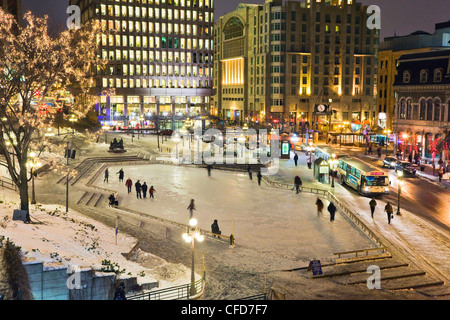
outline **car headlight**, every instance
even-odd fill
[[[368,186],[367,188],[366,186],[364,189],[365,192],[368,192],[369,190]]]
[[[390,189],[386,187],[384,188],[385,192],[388,192],[389,190]]]
[[[390,164],[391,166],[395,166],[395,162],[391,162]]]

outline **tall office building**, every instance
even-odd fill
[[[351,122],[354,130],[360,129],[362,124],[373,125],[375,121],[375,105],[377,73],[378,30],[372,30],[367,27],[368,16],[366,7],[352,0],[322,0],[292,1],[268,0],[262,5],[242,4],[235,10],[219,18],[215,30],[215,94],[212,106],[212,112],[222,119],[232,121],[243,121],[283,125],[283,129],[299,130],[309,123],[309,128],[331,130],[346,122]]]
[[[388,37],[380,44],[379,53],[379,57],[378,76],[379,80],[377,102],[378,109],[377,117],[379,126],[383,128],[393,130],[394,114],[394,108],[396,101],[396,93],[393,86],[397,72],[398,61],[402,55],[446,49],[450,49],[450,21],[447,22],[439,23],[435,24],[435,32],[432,34],[422,31],[417,31],[408,35]]]
[[[101,96],[101,104],[97,106],[100,122],[123,127],[145,126],[170,129],[180,128],[189,116],[191,120],[200,119],[209,112],[208,108],[212,91],[214,0],[90,0],[70,0],[70,5],[79,5],[82,15],[82,23],[97,18],[101,23],[104,33],[97,36],[100,46],[99,55],[110,62],[105,70],[95,70],[95,93]]]
[[[15,16],[18,21],[21,22],[22,18],[22,14],[21,9],[22,11],[21,4],[21,0],[0,0],[0,2],[2,9],[6,11]]]

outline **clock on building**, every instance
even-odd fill
[[[317,112],[322,113],[326,112],[327,108],[327,106],[322,104],[321,104],[317,106]]]

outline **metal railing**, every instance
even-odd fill
[[[177,300],[194,299],[199,296],[203,295],[206,282],[206,272],[204,272],[202,278],[198,280],[194,283],[197,293],[194,297],[190,296],[190,292],[191,284],[182,285],[174,287],[167,288],[159,290],[151,291],[144,293],[132,295],[127,297],[127,300]]]
[[[247,297],[245,297],[238,300],[268,300],[267,297],[267,293],[262,293],[264,294],[255,295]]]
[[[17,186],[11,181],[13,180],[3,177],[1,177],[0,180],[0,187],[3,187],[12,190],[17,191]]]

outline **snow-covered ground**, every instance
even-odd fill
[[[18,197],[14,192],[2,189],[0,195],[0,235],[10,239],[17,245],[21,247],[24,262],[37,261],[43,262],[45,268],[67,266],[78,267],[82,269],[88,268],[99,271],[108,265],[102,265],[102,260],[108,260],[119,270],[124,272],[117,277],[137,277],[138,283],[153,283],[159,281],[160,288],[189,283],[190,279],[190,270],[183,266],[171,264],[156,256],[141,251],[137,252],[132,261],[127,260],[122,253],[128,254],[138,240],[119,231],[117,235],[117,242],[114,228],[108,227],[97,221],[88,218],[72,210],[66,213],[65,208],[57,205],[41,205],[33,206],[30,213],[34,224],[26,224],[21,221],[13,221],[13,210],[18,208]],[[167,270],[171,270],[171,276],[167,276]]]
[[[124,183],[119,183],[117,175],[113,175],[107,184],[100,175],[93,185],[118,192],[119,197],[119,206],[174,222],[187,225],[189,217],[188,205],[191,199],[195,200],[196,209],[194,213],[201,229],[210,231],[212,222],[217,219],[223,235],[233,234],[237,245],[258,250],[262,253],[282,256],[285,260],[286,265],[303,264],[314,258],[332,259],[335,252],[372,248],[376,246],[342,215],[338,211],[334,222],[330,222],[329,215],[326,209],[328,201],[324,199],[325,208],[319,216],[315,205],[316,196],[304,192],[299,194],[291,190],[282,190],[267,186],[263,181],[260,187],[254,173],[251,181],[247,173],[213,170],[210,177],[205,169],[170,165],[155,164],[124,167],[125,179],[131,178],[134,183],[138,180],[156,188],[155,199],[137,199],[134,186],[129,195]],[[111,173],[118,172],[122,167],[109,167]]]

